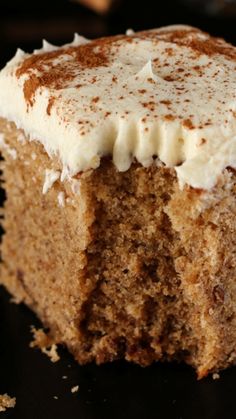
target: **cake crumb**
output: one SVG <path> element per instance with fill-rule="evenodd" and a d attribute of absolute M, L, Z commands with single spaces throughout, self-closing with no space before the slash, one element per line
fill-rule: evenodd
<path fill-rule="evenodd" d="M 76 195 L 80 195 L 81 181 L 77 179 L 71 179 L 71 186 L 72 192 Z"/>
<path fill-rule="evenodd" d="M 16 399 L 15 397 L 11 397 L 7 394 L 6 393 L 2 395 L 0 395 L 0 412 L 2 412 L 6 411 L 6 409 L 10 408 L 14 408 L 16 403 Z"/>
<path fill-rule="evenodd" d="M 23 146 L 26 142 L 26 139 L 24 135 L 22 134 L 24 133 L 19 133 L 17 137 L 17 139 Z"/>
<path fill-rule="evenodd" d="M 16 149 L 12 148 L 8 148 L 7 150 L 8 154 L 12 157 L 12 159 L 16 160 L 17 158 L 17 153 Z"/>
<path fill-rule="evenodd" d="M 71 393 L 75 393 L 79 391 L 79 386 L 77 385 L 71 388 Z"/>
<path fill-rule="evenodd" d="M 54 396 L 52 397 L 56 400 L 58 400 L 58 396 Z"/>
<path fill-rule="evenodd" d="M 57 344 L 42 330 L 44 329 L 37 329 L 34 327 L 32 327 L 31 330 L 34 339 L 33 340 L 30 344 L 31 349 L 32 348 L 36 348 L 35 347 L 41 350 L 41 352 L 47 355 L 53 363 L 54 363 L 60 360 L 60 357 L 57 352 Z"/>
<path fill-rule="evenodd" d="M 0 134 L 0 150 L 3 149 L 5 149 L 8 154 L 12 157 L 12 159 L 16 160 L 17 158 L 17 152 L 15 148 L 11 148 L 5 141 L 4 135 L 2 134 Z"/>
<path fill-rule="evenodd" d="M 213 380 L 218 380 L 220 377 L 221 376 L 217 373 L 214 373 L 212 376 Z"/>

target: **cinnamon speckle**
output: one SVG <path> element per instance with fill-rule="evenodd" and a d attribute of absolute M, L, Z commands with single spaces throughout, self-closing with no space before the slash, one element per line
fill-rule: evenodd
<path fill-rule="evenodd" d="M 169 100 L 161 100 L 160 103 L 168 106 L 171 105 L 171 101 Z"/>
<path fill-rule="evenodd" d="M 49 116 L 51 115 L 51 109 L 55 101 L 55 97 L 51 97 L 48 102 L 48 105 L 46 111 Z"/>
<path fill-rule="evenodd" d="M 164 80 L 170 82 L 172 82 L 176 80 L 172 75 L 168 75 L 164 77 Z"/>
<path fill-rule="evenodd" d="M 140 89 L 137 91 L 141 94 L 145 94 L 146 93 L 146 89 Z"/>
<path fill-rule="evenodd" d="M 100 99 L 97 95 L 96 97 L 93 97 L 92 100 L 93 103 L 97 103 Z"/>
<path fill-rule="evenodd" d="M 165 116 L 164 114 L 164 119 L 168 121 L 174 121 L 175 119 L 174 115 L 170 114 L 166 114 Z"/>
<path fill-rule="evenodd" d="M 192 121 L 190 120 L 192 119 L 186 118 L 188 119 L 184 119 L 183 122 L 183 126 L 191 130 L 195 128 Z"/>
<path fill-rule="evenodd" d="M 151 101 L 147 102 L 144 102 L 142 103 L 143 107 L 149 109 L 150 111 L 154 111 L 155 109 L 155 102 Z"/>

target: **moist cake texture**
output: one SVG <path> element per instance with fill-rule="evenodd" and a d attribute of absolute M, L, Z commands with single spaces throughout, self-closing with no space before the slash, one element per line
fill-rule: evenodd
<path fill-rule="evenodd" d="M 76 35 L 73 43 L 60 48 L 44 43 L 43 49 L 29 56 L 20 50 L 0 73 L 0 122 L 3 182 L 7 197 L 4 206 L 1 281 L 19 302 L 23 301 L 35 311 L 57 343 L 64 343 L 81 364 L 93 361 L 100 363 L 122 358 L 144 365 L 160 360 L 182 360 L 195 367 L 200 378 L 236 362 L 236 230 L 235 215 L 236 181 L 236 113 L 236 49 L 222 40 L 214 38 L 192 27 L 174 26 L 155 30 L 90 41 Z"/>

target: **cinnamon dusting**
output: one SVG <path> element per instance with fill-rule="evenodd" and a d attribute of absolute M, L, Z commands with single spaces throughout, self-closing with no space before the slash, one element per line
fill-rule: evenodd
<path fill-rule="evenodd" d="M 161 100 L 160 103 L 168 106 L 171 105 L 171 101 L 169 100 Z"/>
<path fill-rule="evenodd" d="M 170 114 L 168 114 L 164 116 L 164 119 L 168 121 L 174 121 L 175 119 L 174 115 Z"/>
<path fill-rule="evenodd" d="M 183 126 L 184 126 L 189 129 L 193 129 L 195 128 L 192 121 L 190 120 L 192 119 L 187 119 L 183 120 Z"/>
<path fill-rule="evenodd" d="M 166 30 L 162 30 L 159 32 L 144 31 L 139 34 L 140 38 L 144 38 L 145 39 L 149 38 L 158 40 L 157 42 L 163 39 L 173 43 L 179 46 L 185 46 L 192 49 L 195 53 L 200 54 L 204 54 L 210 57 L 217 54 L 223 55 L 230 59 L 236 60 L 236 52 L 235 48 L 231 45 L 227 43 L 221 38 L 217 38 L 211 37 L 206 33 L 197 29 L 193 28 L 185 28 L 187 29 Z M 166 51 L 170 56 L 173 52 L 172 48 L 166 49 Z M 205 35 L 205 37 L 198 37 L 197 34 Z"/>
<path fill-rule="evenodd" d="M 92 97 L 92 102 L 95 103 L 97 103 L 100 99 L 98 96 L 93 98 Z"/>
<path fill-rule="evenodd" d="M 55 97 L 51 97 L 48 102 L 48 105 L 46 111 L 49 116 L 51 115 L 51 109 L 55 101 Z"/>
<path fill-rule="evenodd" d="M 16 77 L 19 78 L 26 73 L 30 77 L 25 81 L 23 89 L 25 98 L 27 105 L 33 106 L 35 100 L 34 96 L 37 89 L 41 86 L 58 90 L 67 86 L 78 74 L 78 72 L 83 70 L 101 66 L 108 66 L 109 62 L 109 52 L 112 44 L 116 41 L 122 40 L 126 36 L 114 36 L 116 37 L 103 38 L 75 47 L 73 46 L 39 54 L 35 54 L 25 59 L 18 69 L 16 71 Z M 59 58 L 67 55 L 68 59 L 66 63 L 59 60 Z"/>

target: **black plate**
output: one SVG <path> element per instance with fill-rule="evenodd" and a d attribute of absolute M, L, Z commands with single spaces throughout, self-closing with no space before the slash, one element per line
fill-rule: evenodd
<path fill-rule="evenodd" d="M 219 380 L 213 380 L 211 376 L 198 382 L 194 371 L 185 365 L 171 364 L 157 364 L 144 368 L 124 362 L 117 362 L 101 366 L 91 365 L 79 367 L 65 349 L 60 349 L 61 360 L 54 364 L 38 350 L 29 348 L 29 344 L 32 339 L 30 325 L 40 326 L 39 320 L 24 306 L 11 303 L 9 295 L 1 287 L 0 292 L 0 331 L 1 335 L 0 352 L 0 394 L 7 392 L 10 396 L 16 396 L 17 402 L 15 408 L 1 414 L 1 418 L 36 419 L 131 419 L 231 419 L 236 417 L 235 393 L 236 379 L 236 368 L 232 368 L 221 373 Z M 80 385 L 78 393 L 71 394 L 71 388 L 76 385 Z"/>

